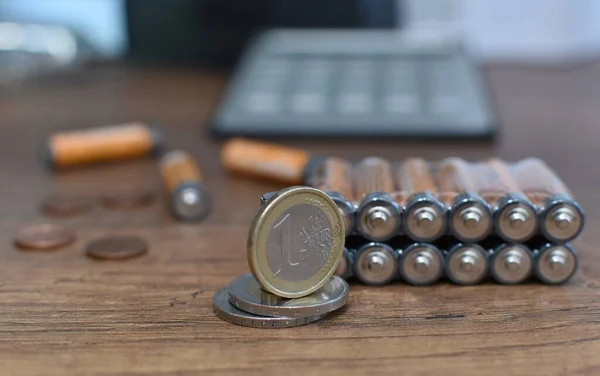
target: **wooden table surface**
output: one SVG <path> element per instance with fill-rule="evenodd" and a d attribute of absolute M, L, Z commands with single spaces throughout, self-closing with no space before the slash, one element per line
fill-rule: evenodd
<path fill-rule="evenodd" d="M 205 123 L 225 84 L 225 75 L 198 71 L 116 67 L 99 67 L 0 89 L 0 233 L 3 245 L 0 250 L 0 375 L 194 375 L 199 373 L 256 374 L 356 374 L 449 375 L 512 374 L 535 375 L 600 375 L 600 255 L 595 246 L 600 240 L 600 66 L 592 65 L 560 69 L 497 66 L 486 69 L 503 127 L 496 143 L 461 142 L 285 140 L 287 144 L 303 147 L 315 153 L 335 154 L 355 160 L 372 154 L 397 159 L 416 155 L 434 159 L 456 155 L 474 159 L 495 155 L 512 160 L 532 155 L 542 157 L 563 176 L 587 213 L 587 229 L 575 244 L 580 256 L 580 270 L 566 286 L 555 287 L 533 284 L 512 287 L 489 284 L 472 287 L 458 287 L 443 283 L 433 287 L 413 287 L 397 284 L 379 288 L 352 285 L 348 308 L 315 324 L 286 330 L 262 330 L 234 326 L 218 319 L 210 309 L 214 292 L 248 269 L 245 252 L 247 230 L 258 207 L 260 194 L 280 187 L 225 175 L 219 164 L 220 141 L 210 138 Z M 169 218 L 164 200 L 143 210 L 118 212 L 99 209 L 89 215 L 63 220 L 44 218 L 39 211 L 40 199 L 51 193 L 95 195 L 109 189 L 121 187 L 161 187 L 154 161 L 148 160 L 90 168 L 59 174 L 48 173 L 39 163 L 36 150 L 46 135 L 57 129 L 123 122 L 140 119 L 163 124 L 169 146 L 190 150 L 201 162 L 207 185 L 214 197 L 214 213 L 202 224 L 180 224 Z M 79 240 L 69 248 L 52 252 L 23 252 L 12 245 L 12 235 L 25 224 L 56 222 L 75 229 Z M 123 262 L 89 260 L 82 251 L 87 240 L 109 234 L 131 234 L 145 237 L 152 246 L 148 256 Z"/>

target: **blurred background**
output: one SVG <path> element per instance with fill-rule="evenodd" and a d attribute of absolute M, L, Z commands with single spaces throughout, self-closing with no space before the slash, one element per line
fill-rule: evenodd
<path fill-rule="evenodd" d="M 11 69 L 13 75 L 22 75 L 24 67 L 11 66 L 7 53 L 28 52 L 48 52 L 63 64 L 86 59 L 128 59 L 152 63 L 194 64 L 226 67 L 232 65 L 246 42 L 257 31 L 272 27 L 394 28 L 406 32 L 435 37 L 453 35 L 478 49 L 478 58 L 485 60 L 553 64 L 590 59 L 600 54 L 600 2 L 592 0 L 371 0 L 305 0 L 301 1 L 271 0 L 266 1 L 230 0 L 58 0 L 0 0 L 0 70 L 5 81 Z M 74 39 L 63 33 L 31 30 L 18 30 L 15 26 L 29 24 L 64 26 Z"/>
<path fill-rule="evenodd" d="M 496 122 L 487 89 L 475 66 L 482 62 L 494 62 L 549 66 L 563 66 L 592 60 L 600 56 L 600 2 L 591 0 L 352 0 L 170 0 L 0 0 L 0 84 L 14 84 L 30 77 L 73 68 L 91 62 L 125 62 L 129 64 L 206 68 L 236 71 L 212 121 L 214 130 L 226 135 L 280 135 L 282 121 L 288 124 L 286 132 L 311 136 L 336 134 L 365 135 L 365 127 L 379 135 L 456 136 L 486 137 L 494 134 Z M 281 29 L 352 30 L 352 34 L 335 35 L 317 34 L 295 35 L 279 34 L 257 41 L 256 36 L 264 30 Z M 278 98 L 284 98 L 291 107 L 285 118 L 278 117 Z M 325 85 L 319 77 L 342 71 L 336 82 Z M 339 97 L 339 106 L 326 107 L 328 97 Z M 387 65 L 379 65 L 381 54 L 394 59 Z M 297 64 L 298 57 L 308 55 L 312 58 Z M 295 77 L 297 81 L 292 88 L 286 83 Z M 386 32 L 382 34 L 368 34 L 374 29 Z M 362 112 L 365 117 L 354 120 Z M 438 56 L 436 61 L 426 57 Z"/>

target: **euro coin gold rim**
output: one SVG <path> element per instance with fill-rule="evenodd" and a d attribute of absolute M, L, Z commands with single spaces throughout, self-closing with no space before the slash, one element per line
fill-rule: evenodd
<path fill-rule="evenodd" d="M 325 193 L 319 189 L 301 186 L 287 188 L 280 191 L 262 206 L 255 218 L 250 228 L 247 246 L 247 253 L 248 263 L 252 273 L 256 279 L 266 291 L 285 298 L 297 298 L 305 296 L 317 290 L 325 284 L 334 273 L 344 248 L 344 229 L 342 215 L 333 200 Z M 269 266 L 267 259 L 267 242 L 271 229 L 283 212 L 289 208 L 299 204 L 310 204 L 321 210 L 329 222 L 332 234 L 332 246 L 326 262 L 316 274 L 306 280 L 290 282 L 275 276 Z"/>

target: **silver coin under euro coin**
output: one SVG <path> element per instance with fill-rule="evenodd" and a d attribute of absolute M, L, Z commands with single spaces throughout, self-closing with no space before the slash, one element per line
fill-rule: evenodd
<path fill-rule="evenodd" d="M 281 297 L 267 292 L 263 290 L 252 274 L 247 274 L 239 277 L 231 283 L 228 289 L 230 303 L 236 307 L 250 313 L 259 315 L 279 317 L 283 316 L 293 318 L 305 317 L 328 313 L 340 308 L 346 304 L 349 291 L 349 287 L 346 281 L 339 277 L 334 276 L 319 289 L 311 294 L 301 298 L 290 299 Z"/>
<path fill-rule="evenodd" d="M 213 310 L 216 315 L 223 320 L 237 325 L 261 328 L 282 328 L 299 326 L 311 323 L 321 319 L 326 315 L 322 314 L 308 317 L 291 318 L 283 317 L 269 317 L 254 315 L 238 309 L 229 303 L 228 294 L 228 288 L 220 289 L 215 295 L 213 302 Z"/>

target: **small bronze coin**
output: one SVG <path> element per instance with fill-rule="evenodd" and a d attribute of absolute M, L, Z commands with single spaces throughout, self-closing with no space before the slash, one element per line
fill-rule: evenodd
<path fill-rule="evenodd" d="M 110 209 L 134 209 L 150 205 L 156 200 L 156 194 L 154 191 L 142 189 L 136 189 L 134 190 L 127 190 L 106 192 L 101 195 L 100 199 L 103 206 Z"/>
<path fill-rule="evenodd" d="M 39 225 L 34 225 L 24 228 L 16 234 L 14 241 L 17 246 L 24 249 L 43 250 L 58 249 L 72 244 L 76 238 L 73 232 L 60 226 L 49 224 L 43 224 Z"/>
<path fill-rule="evenodd" d="M 113 237 L 107 237 L 94 240 L 88 243 L 86 247 L 86 254 L 91 257 L 98 259 L 126 259 L 141 256 L 147 253 L 148 249 L 148 244 L 143 239 L 132 236 L 115 236 Z"/>
<path fill-rule="evenodd" d="M 43 200 L 41 207 L 43 213 L 49 216 L 60 217 L 66 217 L 84 214 L 90 212 L 94 206 L 94 200 L 90 198 L 71 196 L 50 196 Z"/>

